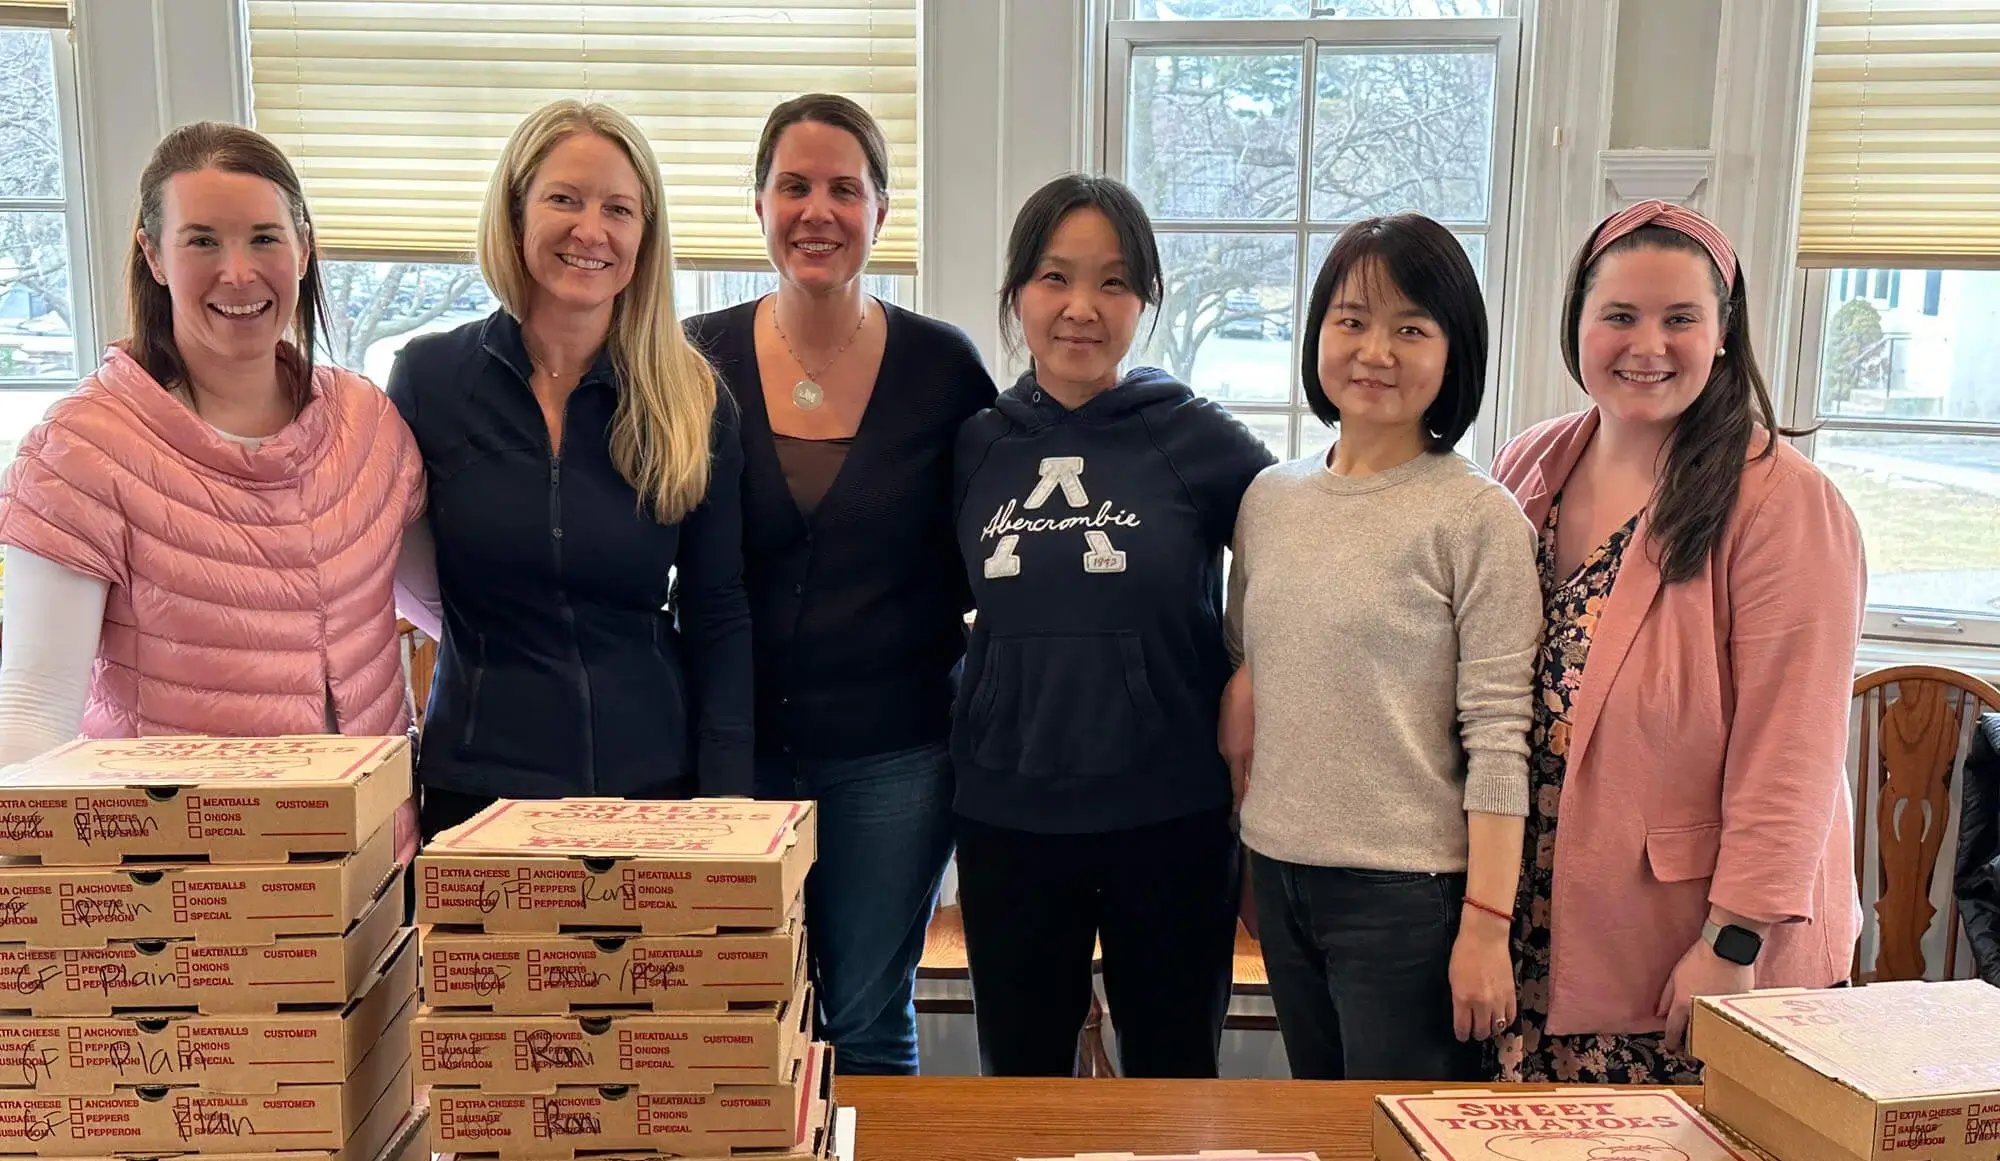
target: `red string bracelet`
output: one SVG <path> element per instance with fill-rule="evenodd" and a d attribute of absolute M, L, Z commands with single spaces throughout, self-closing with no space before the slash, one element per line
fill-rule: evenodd
<path fill-rule="evenodd" d="M 1465 905 L 1510 923 L 1514 917 L 1511 912 L 1503 911 L 1483 903 L 1467 895 L 1462 901 Z"/>

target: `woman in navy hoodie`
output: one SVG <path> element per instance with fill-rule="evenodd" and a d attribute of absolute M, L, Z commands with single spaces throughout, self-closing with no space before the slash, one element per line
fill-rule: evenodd
<path fill-rule="evenodd" d="M 960 888 L 984 1072 L 1002 1075 L 1070 1075 L 1090 999 L 1093 942 L 1099 942 L 1124 1073 L 1136 1076 L 1213 1076 L 1229 993 L 1239 862 L 1227 770 L 1215 741 L 1220 695 L 1231 671 L 1222 632 L 1222 548 L 1230 542 L 1242 493 L 1273 457 L 1243 425 L 1160 370 L 1119 371 L 1143 313 L 1164 295 L 1157 246 L 1143 205 L 1112 179 L 1068 175 L 1043 186 L 1022 207 L 1009 242 L 1001 322 L 1032 354 L 1030 372 L 961 428 L 956 449 L 954 510 L 977 613 L 953 724 Z"/>

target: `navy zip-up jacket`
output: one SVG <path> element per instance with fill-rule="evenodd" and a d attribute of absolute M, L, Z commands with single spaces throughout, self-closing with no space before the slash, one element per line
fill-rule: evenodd
<path fill-rule="evenodd" d="M 1241 423 L 1162 371 L 1143 367 L 1072 412 L 1025 377 L 962 427 L 956 449 L 954 511 L 977 614 L 954 716 L 952 741 L 959 815 L 990 825 L 1040 833 L 1099 833 L 1148 825 L 1229 806 L 1231 788 L 1216 741 L 1220 697 L 1231 671 L 1223 639 L 1221 562 L 1245 489 L 1275 458 Z"/>
<path fill-rule="evenodd" d="M 448 332 L 415 338 L 399 353 L 387 390 L 415 435 L 426 470 L 445 626 L 417 769 L 419 782 L 445 790 L 508 797 L 749 795 L 752 784 L 751 622 L 742 577 L 740 486 L 742 459 L 733 401 L 722 391 L 712 435 L 713 477 L 706 501 L 677 524 L 662 524 L 646 513 L 610 459 L 610 429 L 619 394 L 608 354 L 601 355 L 567 400 L 561 447 L 551 448 L 547 424 L 529 386 L 531 368 L 517 320 L 502 311 Z"/>

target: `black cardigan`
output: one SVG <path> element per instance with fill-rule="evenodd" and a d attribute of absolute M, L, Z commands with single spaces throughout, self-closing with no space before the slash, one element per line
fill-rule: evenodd
<path fill-rule="evenodd" d="M 823 758 L 865 757 L 941 741 L 948 736 L 955 670 L 964 650 L 963 616 L 970 601 L 950 516 L 951 449 L 961 422 L 994 402 L 996 389 L 970 340 L 956 327 L 884 303 L 887 343 L 876 385 L 843 467 L 810 521 L 801 515 L 789 491 L 776 452 L 755 353 L 755 301 L 689 320 L 688 331 L 741 403 L 745 577 L 750 599 L 755 657 L 757 746 L 760 753 Z"/>
<path fill-rule="evenodd" d="M 545 420 L 529 386 L 531 368 L 517 321 L 503 311 L 446 333 L 415 338 L 399 353 L 386 389 L 415 435 L 428 476 L 429 519 L 435 539 L 445 627 L 416 774 L 424 786 L 504 797 L 748 795 L 752 789 L 751 662 L 747 604 L 741 577 L 740 453 L 731 401 L 720 399 L 712 431 L 713 473 L 706 500 L 677 524 L 662 524 L 646 513 L 611 461 L 609 429 L 619 397 L 610 358 L 602 354 L 567 399 L 561 448 L 551 449 Z"/>

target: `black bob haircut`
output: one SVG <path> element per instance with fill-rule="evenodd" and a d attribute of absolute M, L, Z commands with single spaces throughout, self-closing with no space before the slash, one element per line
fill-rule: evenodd
<path fill-rule="evenodd" d="M 999 295 L 999 320 L 1010 349 L 1018 350 L 1019 330 L 1016 308 L 1021 292 L 1033 278 L 1057 228 L 1068 214 L 1080 208 L 1095 208 L 1105 216 L 1116 233 L 1130 286 L 1146 307 L 1156 307 L 1164 299 L 1164 283 L 1156 237 L 1144 204 L 1126 185 L 1112 178 L 1072 173 L 1051 180 L 1028 197 L 1017 214 L 1007 245 L 1003 284 Z"/>
<path fill-rule="evenodd" d="M 1422 417 L 1432 451 L 1452 449 L 1470 428 L 1478 415 L 1485 387 L 1488 338 L 1487 315 L 1477 277 L 1461 244 L 1444 226 L 1422 215 L 1408 213 L 1362 220 L 1347 228 L 1338 238 L 1315 279 L 1302 338 L 1301 367 L 1305 397 L 1314 414 L 1328 427 L 1338 422 L 1339 414 L 1321 384 L 1318 365 L 1321 329 L 1335 294 L 1351 275 L 1367 280 L 1385 276 L 1409 301 L 1438 324 L 1448 342 L 1447 359 L 1438 396 Z"/>

